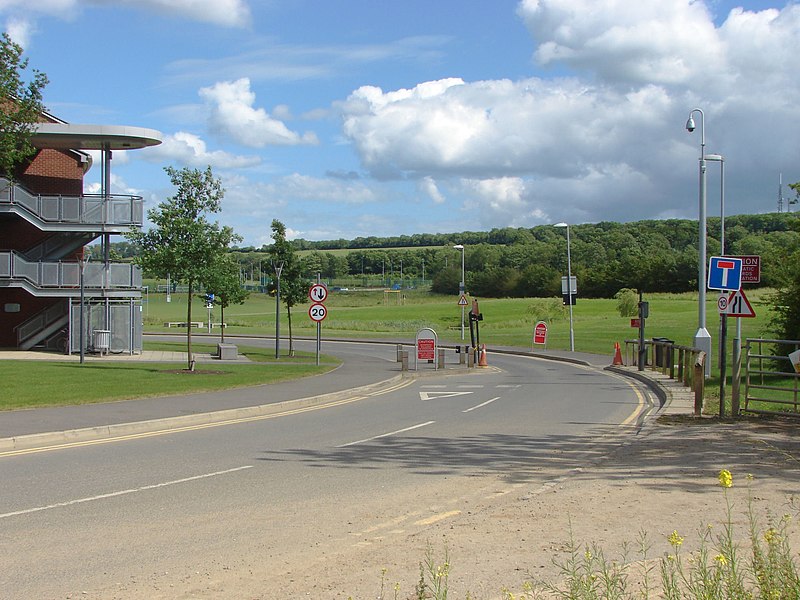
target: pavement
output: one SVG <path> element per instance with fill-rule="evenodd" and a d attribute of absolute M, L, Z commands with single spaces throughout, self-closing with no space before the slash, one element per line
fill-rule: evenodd
<path fill-rule="evenodd" d="M 322 376 L 245 388 L 94 404 L 5 411 L 0 418 L 0 452 L 4 452 L 156 431 L 270 414 L 297 407 L 335 401 L 340 398 L 369 394 L 400 383 L 404 379 L 415 374 L 401 372 L 399 363 L 373 357 L 365 362 L 346 361 L 336 369 Z M 693 397 L 689 389 L 656 372 L 650 371 L 641 372 L 629 367 L 608 367 L 612 357 L 585 353 L 539 350 L 532 352 L 517 348 L 500 347 L 489 349 L 489 357 L 493 353 L 517 354 L 611 369 L 620 374 L 641 379 L 653 389 L 661 400 L 660 413 L 692 414 Z M 139 354 L 85 355 L 85 362 L 113 361 L 187 364 L 187 354 L 182 352 L 144 351 Z M 36 360 L 79 361 L 81 357 L 43 352 L 0 351 L 0 360 Z M 197 364 L 222 364 L 228 362 L 250 362 L 241 354 L 235 361 L 222 361 L 210 355 L 195 354 Z M 458 364 L 446 368 L 466 368 Z"/>

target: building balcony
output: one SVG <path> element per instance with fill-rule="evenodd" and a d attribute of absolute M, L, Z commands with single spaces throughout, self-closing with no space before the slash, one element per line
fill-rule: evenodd
<path fill-rule="evenodd" d="M 27 261 L 19 252 L 0 252 L 0 287 L 22 287 L 35 296 L 64 297 L 79 297 L 82 283 L 85 297 L 120 298 L 141 297 L 142 276 L 141 270 L 136 264 L 87 262 L 83 270 L 83 281 L 81 281 L 81 263 L 74 261 L 39 262 Z"/>
<path fill-rule="evenodd" d="M 97 195 L 89 194 L 78 196 L 50 195 L 33 194 L 20 185 L 12 185 L 6 180 L 0 177 L 0 212 L 16 213 L 43 231 L 72 231 L 76 230 L 99 233 L 123 233 L 133 227 L 140 227 L 143 223 L 143 200 L 142 196 L 124 195 Z"/>

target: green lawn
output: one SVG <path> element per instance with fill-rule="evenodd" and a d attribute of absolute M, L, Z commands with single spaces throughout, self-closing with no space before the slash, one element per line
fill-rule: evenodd
<path fill-rule="evenodd" d="M 328 315 L 322 325 L 322 337 L 353 337 L 412 340 L 421 327 L 432 327 L 443 342 L 454 343 L 460 341 L 461 308 L 457 304 L 457 296 L 444 296 L 416 290 L 404 290 L 402 294 L 375 292 L 331 292 L 327 301 Z M 530 299 L 483 299 L 478 303 L 484 319 L 480 324 L 480 341 L 488 345 L 530 347 L 535 323 L 539 320 L 547 320 L 549 327 L 548 349 L 569 349 L 569 326 L 568 309 L 557 299 Z M 579 298 L 573 312 L 575 347 L 577 351 L 613 355 L 614 343 L 636 338 L 639 331 L 630 327 L 630 317 L 620 317 L 615 300 Z M 653 294 L 644 298 L 650 303 L 650 317 L 646 323 L 646 337 L 664 337 L 684 345 L 691 345 L 698 323 L 697 294 Z M 228 334 L 245 333 L 275 335 L 275 299 L 263 294 L 252 294 L 245 304 L 228 308 L 225 312 Z M 179 331 L 162 326 L 166 321 L 185 321 L 186 294 L 172 294 L 172 303 L 166 304 L 164 294 L 149 294 L 145 309 L 145 327 L 147 331 Z M 764 303 L 765 291 L 754 290 L 747 294 L 757 313 L 756 319 L 742 319 L 743 338 L 764 336 L 770 307 Z M 292 312 L 293 335 L 313 336 L 317 330 L 307 315 L 308 304 L 295 306 Z M 714 294 L 709 294 L 707 305 L 707 327 L 714 340 L 718 339 L 719 318 Z M 201 300 L 195 299 L 192 319 L 207 321 L 207 312 Z M 288 320 L 284 306 L 280 314 L 281 335 L 288 335 Z M 730 319 L 729 337 L 733 337 L 736 320 Z M 213 321 L 219 321 L 219 309 L 214 308 Z M 465 337 L 469 340 L 468 323 Z"/>
<path fill-rule="evenodd" d="M 283 356 L 277 362 L 268 349 L 239 347 L 240 352 L 257 361 L 252 364 L 206 363 L 198 364 L 194 374 L 186 373 L 184 363 L 108 362 L 91 361 L 83 364 L 72 362 L 9 360 L 0 361 L 0 375 L 4 382 L 4 392 L 0 400 L 0 410 L 83 404 L 196 392 L 211 391 L 278 382 L 324 373 L 336 367 L 340 362 L 330 357 L 321 357 L 321 366 L 315 366 L 315 356 L 306 354 L 291 358 Z M 186 345 L 164 343 L 152 344 L 146 342 L 145 349 L 183 351 Z M 211 346 L 193 345 L 195 352 L 210 352 Z"/>

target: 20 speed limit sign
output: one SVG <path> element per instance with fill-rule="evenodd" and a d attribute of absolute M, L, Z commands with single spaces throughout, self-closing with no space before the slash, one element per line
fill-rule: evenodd
<path fill-rule="evenodd" d="M 308 312 L 309 316 L 312 320 L 316 322 L 320 322 L 326 318 L 327 314 L 327 309 L 324 304 L 319 303 L 315 303 L 310 306 Z"/>

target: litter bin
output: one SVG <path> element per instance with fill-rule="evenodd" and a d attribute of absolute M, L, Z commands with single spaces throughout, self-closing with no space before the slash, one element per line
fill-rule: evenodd
<path fill-rule="evenodd" d="M 652 340 L 655 350 L 655 366 L 665 368 L 671 366 L 672 352 L 668 345 L 672 345 L 676 342 L 667 338 L 659 337 L 653 337 Z"/>
<path fill-rule="evenodd" d="M 102 354 L 107 354 L 109 351 L 111 334 L 110 330 L 93 330 L 93 342 L 94 350 Z"/>

